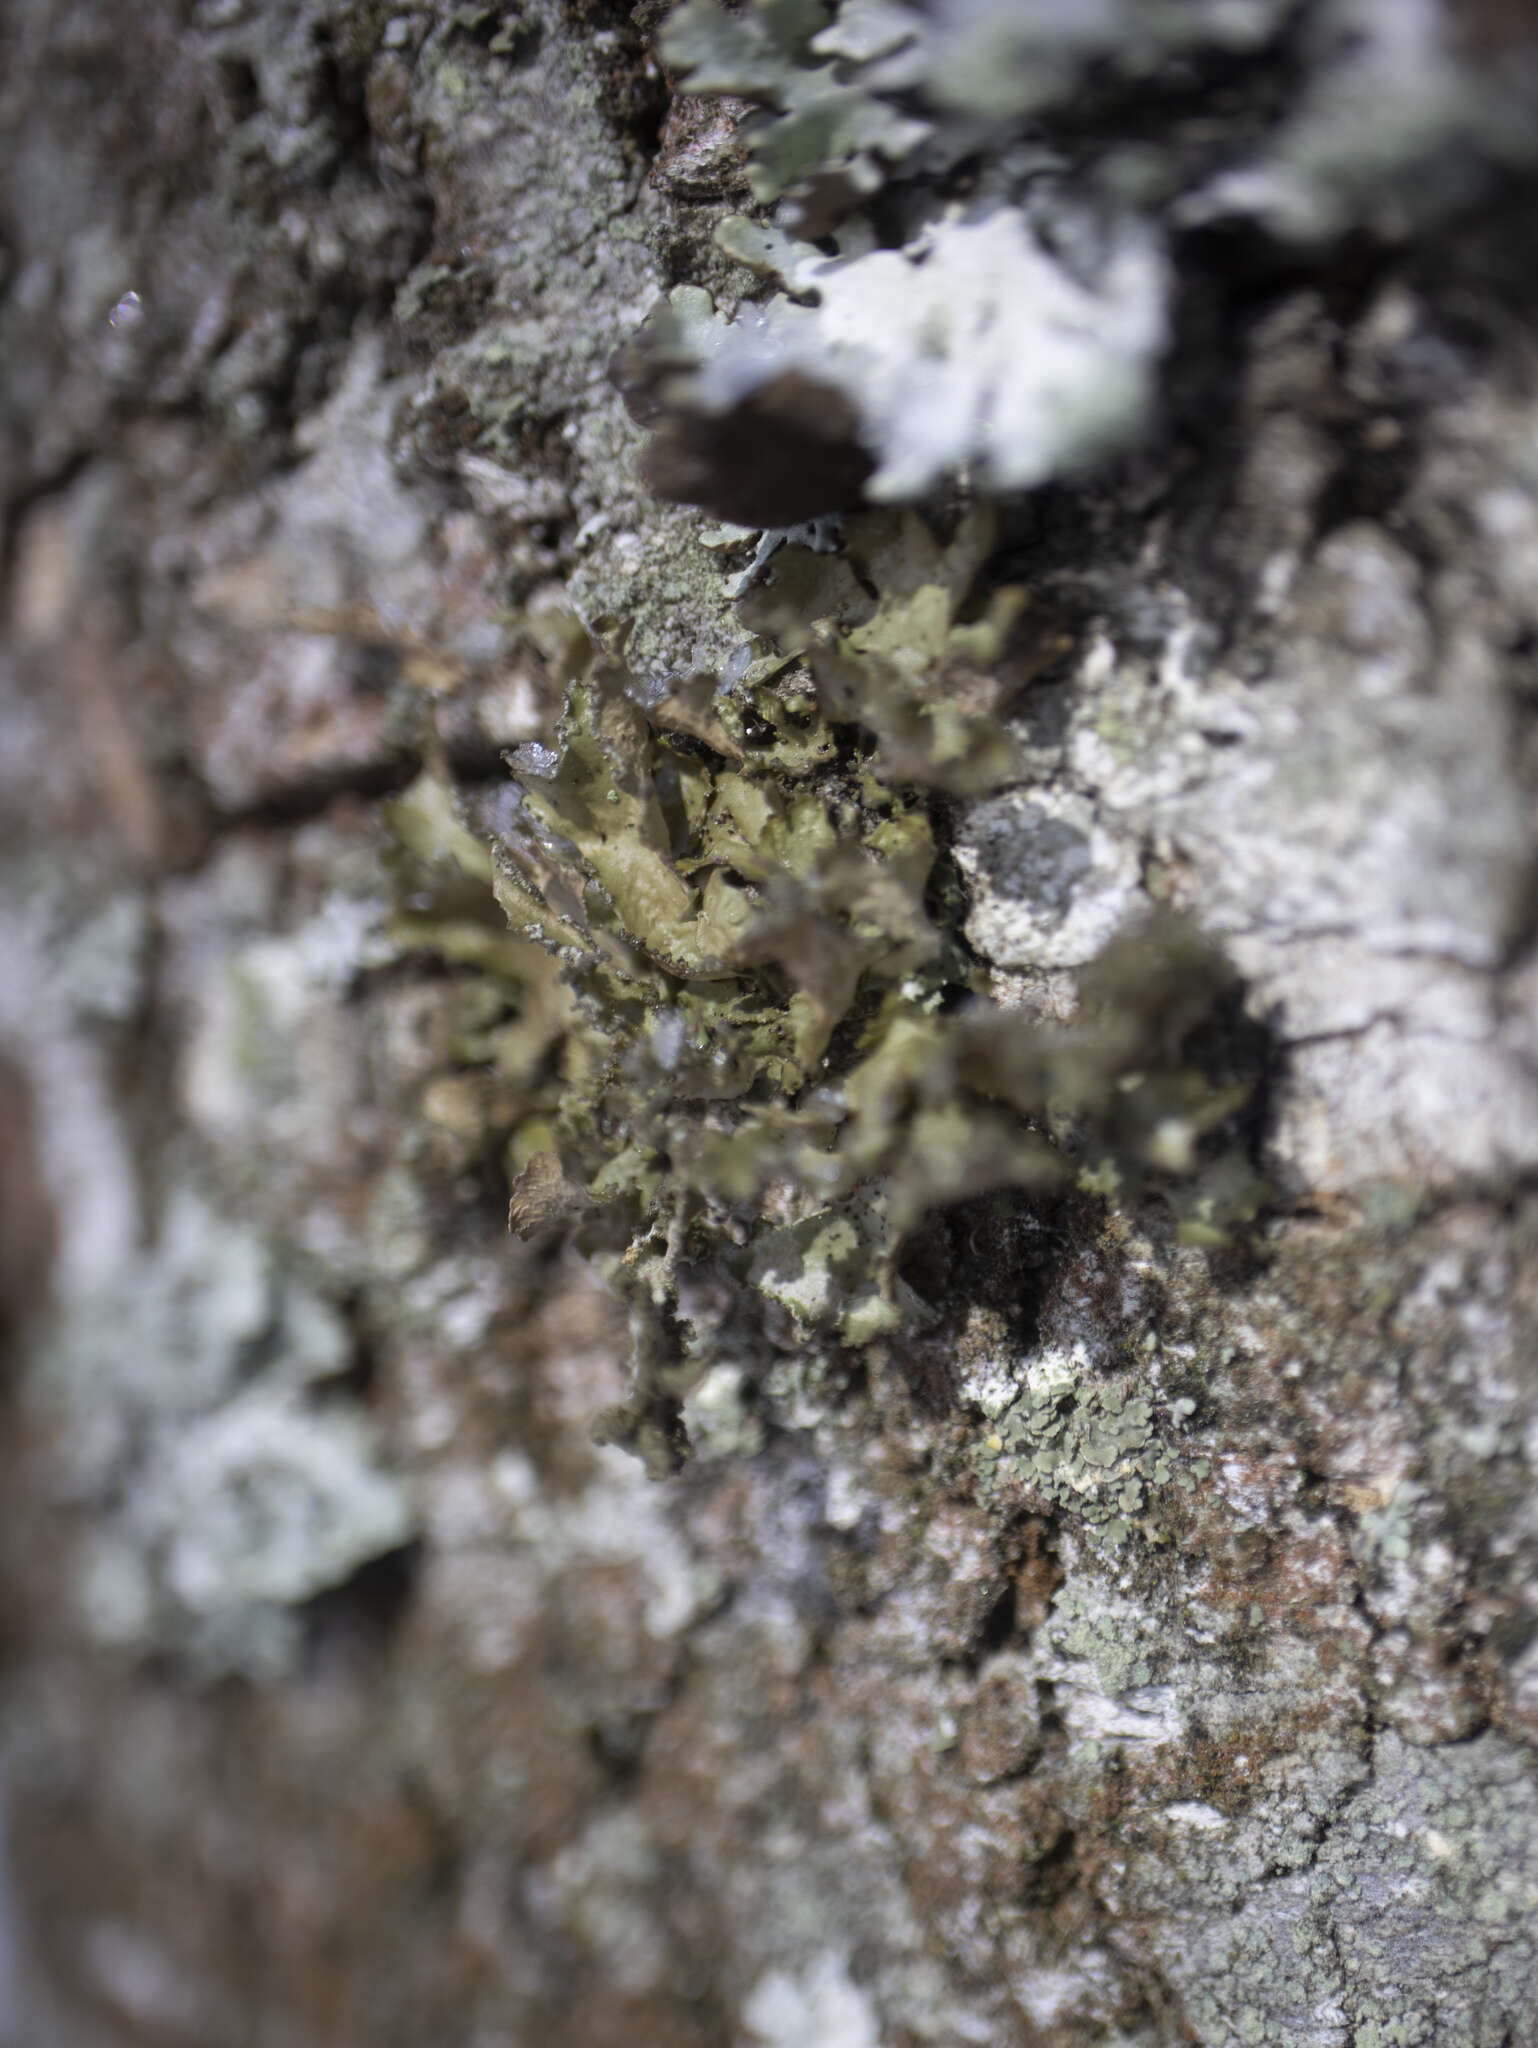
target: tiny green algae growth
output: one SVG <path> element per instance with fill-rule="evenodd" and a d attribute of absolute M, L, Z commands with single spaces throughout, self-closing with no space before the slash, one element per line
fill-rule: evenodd
<path fill-rule="evenodd" d="M 1236 1134 L 1252 1087 L 1204 1055 L 1204 1039 L 1235 985 L 1215 947 L 1173 919 L 1121 937 L 1084 975 L 1080 1016 L 1052 1030 L 988 1000 L 959 934 L 965 905 L 938 842 L 935 789 L 984 787 L 1014 769 L 1013 747 L 997 716 L 1017 653 L 1023 593 L 971 597 L 992 538 L 985 514 L 965 516 L 945 546 L 910 512 L 856 520 L 843 556 L 787 547 L 742 608 L 765 649 L 728 680 L 702 673 L 647 686 L 625 664 L 622 639 L 598 645 L 571 615 L 547 610 L 537 628 L 566 689 L 557 744 L 516 750 L 517 808 L 489 848 L 461 821 L 443 779 L 427 774 L 394 809 L 406 887 L 398 936 L 492 979 L 504 996 L 482 1007 L 481 1045 L 520 1104 L 508 1150 L 514 1229 L 571 1231 L 628 1305 L 634 1350 L 634 1395 L 604 1426 L 665 1472 L 687 1455 L 683 1404 L 722 1360 L 769 1367 L 777 1350 L 862 1346 L 926 1315 L 898 1268 L 902 1245 L 930 1210 L 1007 1189 L 1052 1193 L 1074 1183 L 1109 1196 L 1166 1192 L 1189 1239 L 1213 1239 L 1257 1207 L 1261 1190 Z M 1149 1451 L 1141 1409 L 1108 1393 L 1074 1425 L 1118 1515 L 1136 1512 Z M 999 1423 L 1012 1453 L 1050 1455 L 1056 1426 L 1025 1405 Z"/>

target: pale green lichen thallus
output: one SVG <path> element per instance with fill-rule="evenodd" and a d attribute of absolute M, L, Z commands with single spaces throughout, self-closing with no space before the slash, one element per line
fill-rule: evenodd
<path fill-rule="evenodd" d="M 1048 1194 L 1074 1184 L 1114 1198 L 1163 1190 L 1189 1239 L 1215 1238 L 1258 1206 L 1259 1183 L 1236 1132 L 1252 1089 L 1194 1051 L 1233 980 L 1212 945 L 1172 918 L 1119 939 L 1083 977 L 1077 1021 L 1051 1029 L 991 1001 L 959 935 L 964 905 L 936 838 L 936 793 L 991 788 L 1016 771 L 1003 710 L 1062 640 L 1014 588 L 972 599 L 992 539 L 991 519 L 974 509 L 943 546 L 914 512 L 861 514 L 838 556 L 784 547 L 742 609 L 764 649 L 727 688 L 707 674 L 648 688 L 571 617 L 544 616 L 540 632 L 565 681 L 565 708 L 554 747 L 523 747 L 512 758 L 522 801 L 489 851 L 459 820 L 444 784 L 426 776 L 395 809 L 417 889 L 431 870 L 434 910 L 412 912 L 405 934 L 502 981 L 513 994 L 491 1054 L 521 1094 L 510 1150 L 512 1225 L 521 1232 L 572 1230 L 628 1305 L 634 1349 L 634 1393 L 605 1426 L 665 1471 L 686 1455 L 682 1403 L 727 1351 L 739 1362 L 787 1345 L 859 1347 L 926 1314 L 898 1269 L 902 1245 L 929 1210 L 1008 1188 Z"/>

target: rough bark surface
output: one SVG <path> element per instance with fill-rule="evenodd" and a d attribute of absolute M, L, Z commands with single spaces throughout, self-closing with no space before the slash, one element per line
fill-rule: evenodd
<path fill-rule="evenodd" d="M 1259 1147 L 1274 1205 L 1226 1246 L 1183 1245 L 1161 1203 L 984 1204 L 940 1220 L 924 1250 L 942 1312 L 927 1332 L 743 1387 L 726 1374 L 693 1463 L 663 1484 L 588 1429 L 625 1392 L 622 1317 L 576 1254 L 507 1237 L 503 1145 L 521 1110 L 498 1077 L 485 981 L 401 942 L 383 805 L 435 747 L 493 827 L 510 744 L 550 737 L 560 693 L 517 620 L 562 583 L 588 618 L 624 617 L 643 673 L 721 664 L 744 637 L 730 598 L 752 543 L 648 496 L 608 362 L 662 288 L 759 289 L 711 240 L 750 191 L 733 102 L 680 96 L 650 49 L 661 10 L 584 0 L 383 8 L 371 0 L 10 0 L 0 24 L 0 450 L 6 616 L 0 663 L 0 1258 L 13 1367 L 5 1385 L 0 2039 L 19 2048 L 467 2043 L 467 2048 L 1176 2048 L 1520 2048 L 1538 2037 L 1538 338 L 1531 155 L 1448 128 L 1416 205 L 1340 182 L 1309 232 L 1191 210 L 1172 232 L 1173 334 L 1143 445 L 1097 475 L 1008 499 L 998 568 L 1070 621 L 1072 648 L 1017 707 L 1027 780 L 944 813 L 974 946 L 1004 1002 L 1066 1015 L 1077 970 L 1139 909 L 1172 903 L 1222 940 L 1268 1050 Z M 1129 178 L 1155 129 L 1178 166 L 1322 122 L 1319 77 L 1427 7 L 1254 8 L 1256 46 L 1071 99 L 1051 146 Z M 1525 10 L 1466 0 L 1442 25 L 1480 77 L 1532 75 Z"/>

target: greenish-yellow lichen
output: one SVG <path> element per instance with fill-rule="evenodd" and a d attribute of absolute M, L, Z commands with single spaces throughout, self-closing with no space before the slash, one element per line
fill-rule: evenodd
<path fill-rule="evenodd" d="M 1083 1009 L 1072 1026 L 1049 1029 L 987 1001 L 958 933 L 964 906 L 938 850 L 930 789 L 977 789 L 1015 772 L 1014 746 L 998 718 L 1012 663 L 1039 660 L 1040 638 L 1017 591 L 970 598 L 992 536 L 985 515 L 968 515 L 945 546 L 912 513 L 857 520 L 844 557 L 786 548 L 743 608 L 761 650 L 729 687 L 707 673 L 649 688 L 569 615 L 546 614 L 538 630 L 567 694 L 556 746 L 518 750 L 519 811 L 489 849 L 462 823 L 443 779 L 425 775 L 394 811 L 410 886 L 397 933 L 481 974 L 501 993 L 477 998 L 463 1047 L 495 1067 L 517 1096 L 508 1158 L 516 1229 L 572 1229 L 628 1304 L 634 1342 L 635 1396 L 610 1427 L 665 1468 L 683 1454 L 682 1405 L 723 1354 L 760 1355 L 775 1342 L 859 1347 L 924 1313 L 898 1269 L 902 1246 L 929 1210 L 1007 1189 L 1048 1192 L 1072 1183 L 1114 1197 L 1166 1190 L 1189 1237 L 1213 1236 L 1254 1207 L 1259 1187 L 1230 1129 L 1251 1091 L 1200 1045 L 1232 982 L 1215 948 L 1173 920 L 1121 939 L 1083 977 Z M 1071 1405 L 1029 1391 L 996 1425 L 1001 1455 L 1116 1523 L 1142 1508 L 1144 1485 L 1166 1477 L 1142 1404 L 1106 1389 Z"/>

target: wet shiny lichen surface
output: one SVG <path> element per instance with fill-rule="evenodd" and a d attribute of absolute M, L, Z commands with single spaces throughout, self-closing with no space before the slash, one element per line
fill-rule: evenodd
<path fill-rule="evenodd" d="M 1330 4 L 1057 9 L 788 7 L 768 70 L 713 48 L 725 95 L 647 45 L 663 11 L 571 4 L 71 10 L 27 0 L 1 18 L 5 557 L 4 940 L 0 998 L 0 1214 L 27 1220 L 0 1269 L 34 1315 L 5 1462 L 3 1761 L 27 2048 L 167 2040 L 876 2048 L 1523 2042 L 1533 2034 L 1538 1069 L 1531 945 L 1535 416 L 1519 10 Z M 1179 1241 L 1187 1174 L 1099 1116 L 1192 1066 L 1221 1092 L 1261 1048 L 1268 1211 L 1218 1244 Z M 800 458 L 821 423 L 839 490 L 932 475 L 919 528 L 892 501 L 766 552 L 722 517 L 766 510 L 742 482 L 778 436 Z M 1173 1068 L 1132 1055 L 1163 1036 L 1092 963 L 1162 908 L 1203 932 L 1203 1015 Z M 946 1200 L 913 1172 L 934 1112 L 1045 1156 L 1053 1181 Z M 814 1062 L 815 996 L 746 932 L 774 912 L 859 949 L 859 979 Z M 671 1242 L 641 1155 L 774 1140 L 778 1184 L 723 1198 L 701 1173 Z M 638 1335 L 694 1449 L 667 1484 L 591 1429 L 634 1401 Z M 1005 497 L 985 548 L 958 482 L 1085 451 L 1109 465 Z M 974 432 L 1002 353 L 953 336 L 995 315 L 1026 341 L 1007 433 Z M 676 1099 L 670 1080 L 721 1050 L 774 1068 L 738 1095 Z M 886 1149 L 832 1200 L 795 1178 L 860 1128 Z M 904 1240 L 849 1241 L 882 1180 L 924 1205 Z M 925 1058 L 842 1106 L 825 1101 L 911 1026 Z M 1070 336 L 1065 419 L 1041 407 L 1042 313 Z M 740 493 L 703 515 L 653 500 L 656 477 Z M 817 1318 L 871 1297 L 902 1319 L 874 1335 Z M 523 1199 L 548 1225 L 508 1237 L 508 1186 L 539 1157 Z M 822 1238 L 837 1288 L 808 1288 L 805 1238 Z M 908 311 L 848 328 L 866 288 Z M 819 127 L 830 85 L 863 128 Z"/>

